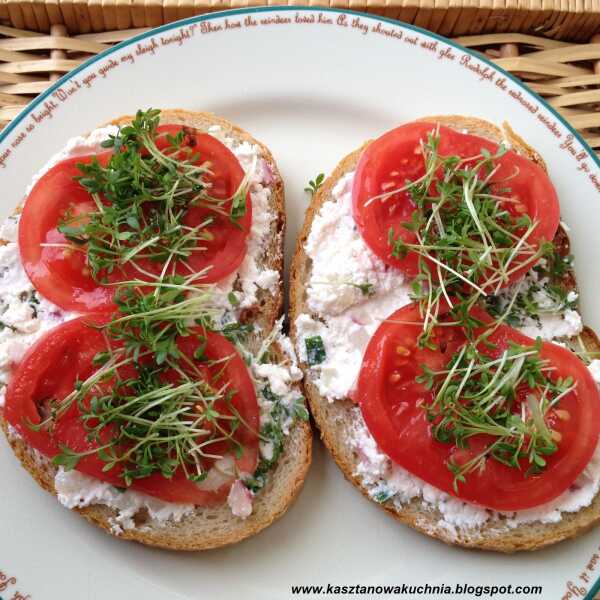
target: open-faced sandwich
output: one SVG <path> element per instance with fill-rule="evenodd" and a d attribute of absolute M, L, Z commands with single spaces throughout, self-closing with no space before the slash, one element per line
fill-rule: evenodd
<path fill-rule="evenodd" d="M 446 116 L 428 118 L 398 127 L 347 156 L 314 195 L 298 243 L 292 271 L 291 298 L 292 335 L 305 375 L 305 390 L 323 440 L 347 478 L 367 496 L 399 520 L 428 535 L 457 545 L 508 552 L 542 547 L 586 531 L 600 519 L 600 413 L 598 340 L 582 323 L 566 225 L 560 221 L 559 200 L 540 156 L 505 125 L 502 130 L 478 119 Z"/>
<path fill-rule="evenodd" d="M 210 114 L 168 110 L 150 110 L 117 120 L 86 135 L 73 139 L 37 173 L 21 207 L 0 229 L 0 339 L 1 425 L 16 455 L 38 483 L 62 503 L 113 534 L 147 544 L 183 550 L 207 549 L 235 542 L 258 532 L 284 513 L 301 488 L 310 463 L 311 435 L 292 345 L 281 333 L 284 201 L 282 180 L 269 150 L 239 128 Z"/>

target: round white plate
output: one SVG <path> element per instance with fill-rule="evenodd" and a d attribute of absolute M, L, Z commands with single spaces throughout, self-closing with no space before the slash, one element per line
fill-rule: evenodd
<path fill-rule="evenodd" d="M 600 260 L 600 169 L 595 155 L 555 112 L 510 76 L 471 53 L 431 33 L 377 17 L 344 11 L 296 8 L 258 8 L 197 17 L 145 33 L 98 56 L 68 75 L 35 100 L 0 136 L 1 214 L 8 215 L 21 199 L 31 177 L 68 139 L 115 117 L 143 107 L 179 107 L 210 111 L 236 122 L 270 147 L 286 180 L 288 216 L 287 251 L 291 251 L 309 199 L 302 189 L 319 172 L 329 173 L 339 160 L 363 142 L 406 120 L 440 113 L 474 115 L 498 123 L 505 120 L 543 155 L 561 199 L 564 220 L 570 225 L 586 323 L 600 330 L 600 281 L 596 270 Z M 0 598 L 66 599 L 153 599 L 204 598 L 291 599 L 294 585 L 401 586 L 477 586 L 543 586 L 542 594 L 495 594 L 494 598 L 580 599 L 591 593 L 599 572 L 600 530 L 538 553 L 507 556 L 462 550 L 439 543 L 396 523 L 346 483 L 331 459 L 317 443 L 313 466 L 300 498 L 284 518 L 253 539 L 227 549 L 195 554 L 179 554 L 150 549 L 112 538 L 63 508 L 33 482 L 1 439 L 0 446 Z M 461 595 L 446 594 L 438 592 L 406 591 L 404 598 L 477 598 L 477 589 Z M 376 597 L 378 593 L 349 595 L 344 597 Z M 316 597 L 313 592 L 295 597 Z"/>

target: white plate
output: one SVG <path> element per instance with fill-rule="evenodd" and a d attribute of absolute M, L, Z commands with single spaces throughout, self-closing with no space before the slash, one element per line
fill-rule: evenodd
<path fill-rule="evenodd" d="M 467 51 L 424 31 L 373 16 L 333 10 L 260 8 L 221 13 L 170 24 L 126 42 L 84 64 L 34 101 L 0 136 L 1 215 L 7 215 L 21 199 L 32 174 L 71 137 L 141 107 L 179 107 L 212 111 L 241 125 L 271 148 L 286 181 L 289 222 L 287 248 L 291 252 L 308 200 L 302 188 L 319 172 L 330 172 L 339 159 L 366 140 L 404 121 L 426 115 L 453 113 L 478 116 L 497 122 L 506 120 L 543 155 L 561 198 L 564 219 L 570 224 L 586 323 L 600 329 L 600 282 L 595 265 L 600 264 L 599 164 L 593 153 L 556 113 L 514 79 Z M 0 447 L 0 597 L 7 600 L 18 592 L 35 600 L 74 599 L 120 599 L 229 598 L 282 599 L 292 597 L 291 585 L 437 585 L 544 586 L 542 595 L 497 595 L 493 598 L 581 598 L 591 591 L 600 569 L 592 558 L 600 545 L 600 530 L 539 553 L 511 556 L 466 551 L 441 544 L 396 523 L 344 481 L 336 466 L 318 444 L 304 492 L 288 514 L 262 534 L 237 546 L 202 554 L 178 554 L 150 549 L 111 538 L 63 508 L 30 479 L 2 440 Z M 405 593 L 404 598 L 476 598 L 476 591 L 461 595 Z"/>

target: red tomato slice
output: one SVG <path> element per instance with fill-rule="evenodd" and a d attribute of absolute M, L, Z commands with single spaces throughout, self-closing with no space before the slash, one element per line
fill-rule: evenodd
<path fill-rule="evenodd" d="M 87 326 L 91 323 L 100 324 L 107 318 L 90 315 L 65 322 L 49 331 L 29 349 L 13 373 L 9 382 L 4 409 L 4 417 L 33 448 L 48 456 L 53 456 L 59 452 L 56 440 L 46 428 L 37 432 L 28 427 L 27 422 L 37 425 L 50 414 L 49 402 L 51 398 L 64 398 L 72 391 L 76 380 L 84 380 L 93 374 L 97 367 L 92 365 L 92 358 L 101 350 L 106 349 L 106 341 L 101 331 Z M 63 418 L 71 418 L 78 410 L 73 405 Z"/>
<path fill-rule="evenodd" d="M 85 379 L 96 372 L 91 360 L 97 353 L 106 350 L 106 340 L 102 332 L 89 327 L 89 323 L 103 323 L 107 317 L 86 316 L 66 322 L 50 331 L 33 346 L 15 369 L 7 390 L 4 417 L 33 447 L 50 458 L 59 453 L 59 447 L 65 445 L 77 453 L 95 449 L 97 445 L 89 441 L 77 405 L 73 404 L 55 423 L 53 428 L 33 431 L 26 423 L 39 424 L 48 411 L 48 399 L 62 399 L 73 390 L 75 381 Z M 203 334 L 206 338 L 205 356 L 211 360 L 229 359 L 217 366 L 208 367 L 204 362 L 195 361 L 193 355 L 199 343 L 196 335 L 179 339 L 179 347 L 214 384 L 225 385 L 236 392 L 230 403 L 248 426 L 240 425 L 232 436 L 243 447 L 242 453 L 231 461 L 237 473 L 254 473 L 258 458 L 259 410 L 253 383 L 244 362 L 233 345 L 221 335 L 197 329 L 193 334 Z M 141 491 L 166 501 L 207 505 L 222 502 L 236 476 L 219 476 L 216 485 L 207 486 L 207 482 L 198 484 L 187 479 L 180 468 L 170 480 L 156 473 L 144 479 L 135 479 L 130 489 Z M 94 453 L 81 459 L 76 470 L 116 486 L 125 487 L 120 467 L 103 473 L 104 462 Z M 232 452 L 224 443 L 214 443 L 206 447 L 207 451 L 222 454 Z M 232 413 L 224 402 L 216 402 L 215 409 L 221 414 Z M 206 459 L 205 467 L 210 473 L 214 461 Z M 106 429 L 107 440 L 111 432 Z"/>
<path fill-rule="evenodd" d="M 57 230 L 57 225 L 69 208 L 76 214 L 84 214 L 95 209 L 94 200 L 73 178 L 82 175 L 76 164 L 90 162 L 93 156 L 83 156 L 68 159 L 58 164 L 47 172 L 36 184 L 26 200 L 19 224 L 19 248 L 24 269 L 35 287 L 42 295 L 64 309 L 90 312 L 112 306 L 114 290 L 97 284 L 89 275 L 84 252 L 66 250 L 62 247 L 44 246 L 40 244 L 69 244 L 64 235 Z M 96 158 L 103 164 L 107 163 L 110 153 L 103 153 Z"/>
<path fill-rule="evenodd" d="M 355 174 L 353 188 L 353 215 L 361 235 L 371 250 L 387 264 L 397 268 L 412 278 L 418 274 L 418 255 L 410 250 L 404 258 L 393 257 L 388 235 L 391 227 L 406 243 L 415 244 L 417 240 L 414 233 L 402 227 L 402 223 L 410 222 L 415 206 L 407 191 L 396 193 L 385 201 L 368 201 L 375 197 L 405 185 L 407 181 L 415 181 L 425 174 L 423 157 L 420 151 L 420 142 L 427 139 L 427 134 L 435 130 L 436 124 L 421 122 L 413 122 L 391 130 L 368 145 L 361 155 Z M 510 197 L 519 202 L 520 209 L 525 211 L 538 224 L 527 239 L 536 250 L 543 241 L 552 241 L 559 225 L 559 205 L 556 192 L 549 178 L 541 167 L 512 151 L 508 151 L 496 161 L 500 167 L 491 181 L 502 188 L 510 187 Z M 460 133 L 447 127 L 440 126 L 439 154 L 443 156 L 457 155 L 465 158 L 480 155 L 482 148 L 493 154 L 497 152 L 498 145 L 481 137 Z M 535 264 L 531 262 L 510 275 L 503 287 L 520 279 Z M 506 203 L 506 208 L 514 214 L 515 202 Z M 521 261 L 515 260 L 514 267 L 524 260 L 524 256 Z"/>
<path fill-rule="evenodd" d="M 69 244 L 64 235 L 57 230 L 58 225 L 68 211 L 82 215 L 95 209 L 94 199 L 73 179 L 81 174 L 76 164 L 91 162 L 93 155 L 67 159 L 56 165 L 40 178 L 26 200 L 19 225 L 19 244 L 22 263 L 35 288 L 45 297 L 64 309 L 85 312 L 94 312 L 114 309 L 113 299 L 114 289 L 101 285 L 92 278 L 86 263 L 86 252 L 42 244 Z M 249 192 L 246 199 L 246 214 L 239 219 L 237 226 L 227 218 L 205 208 L 191 206 L 184 218 L 184 224 L 192 227 L 200 225 L 209 215 L 215 219 L 210 228 L 213 239 L 197 243 L 202 250 L 191 254 L 187 262 L 194 272 L 211 267 L 202 281 L 208 283 L 218 281 L 236 270 L 244 259 L 252 218 L 251 200 Z M 210 135 L 186 129 L 185 143 L 193 148 L 199 155 L 198 163 L 211 162 L 212 175 L 206 177 L 211 186 L 210 194 L 217 199 L 226 199 L 231 197 L 243 181 L 244 172 L 235 155 L 219 141 Z M 112 284 L 132 277 L 148 279 L 131 266 L 119 272 L 115 271 L 107 278 Z M 165 133 L 175 134 L 182 129 L 178 126 L 163 126 L 158 128 L 159 137 L 157 142 L 163 149 L 167 144 Z M 160 273 L 163 265 L 146 259 L 143 267 L 155 274 Z M 95 157 L 105 166 L 108 162 L 112 152 L 104 152 Z M 176 271 L 187 276 L 191 272 L 182 264 L 176 263 Z M 224 211 L 230 212 L 231 202 L 223 204 Z"/>
<path fill-rule="evenodd" d="M 378 329 L 367 346 L 358 381 L 357 399 L 368 428 L 380 447 L 394 462 L 433 486 L 463 500 L 496 510 L 511 511 L 538 506 L 557 497 L 570 487 L 589 462 L 597 446 L 600 430 L 600 394 L 587 368 L 573 353 L 552 343 L 543 343 L 540 353 L 541 359 L 547 359 L 554 368 L 551 378 L 572 376 L 577 385 L 576 389 L 560 400 L 560 409 L 569 412 L 569 420 L 562 420 L 551 410 L 547 424 L 562 436 L 555 453 L 544 457 L 547 465 L 541 473 L 525 477 L 525 471 L 507 466 L 493 459 L 487 459 L 483 471 L 472 471 L 466 475 L 466 483 L 459 483 L 457 495 L 453 487 L 454 474 L 446 467 L 449 461 L 460 464 L 477 455 L 491 443 L 492 436 L 479 434 L 469 439 L 469 449 L 459 449 L 451 443 L 443 443 L 432 437 L 431 428 L 420 403 L 431 403 L 433 393 L 414 380 L 421 373 L 423 364 L 434 370 L 445 369 L 449 360 L 465 342 L 464 334 L 459 327 L 437 327 L 435 333 L 438 350 L 422 350 L 417 347 L 417 339 L 423 328 L 417 305 L 411 304 L 393 313 Z M 502 324 L 489 338 L 498 348 L 492 356 L 499 355 L 508 345 L 509 341 L 526 346 L 534 346 L 534 340 Z M 474 314 L 482 320 L 490 318 L 482 311 Z"/>

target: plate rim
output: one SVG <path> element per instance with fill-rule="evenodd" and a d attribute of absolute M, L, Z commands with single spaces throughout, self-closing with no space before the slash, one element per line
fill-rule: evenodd
<path fill-rule="evenodd" d="M 586 152 L 600 172 L 600 158 L 587 142 L 581 133 L 572 125 L 551 105 L 547 101 L 520 79 L 500 66 L 484 55 L 449 38 L 420 26 L 377 14 L 343 8 L 311 6 L 307 5 L 275 5 L 248 7 L 222 10 L 184 18 L 149 29 L 120 42 L 87 59 L 79 65 L 62 76 L 27 104 L 0 133 L 0 146 L 2 146 L 13 131 L 31 112 L 62 86 L 81 71 L 126 47 L 163 32 L 193 24 L 234 15 L 246 15 L 269 12 L 303 12 L 344 14 L 367 18 L 380 22 L 402 27 L 448 45 L 475 58 L 510 80 L 519 88 L 529 94 L 570 132 Z M 594 596 L 600 591 L 600 573 L 596 580 L 583 600 L 594 600 Z"/>
<path fill-rule="evenodd" d="M 509 79 L 532 96 L 564 126 L 569 130 L 586 151 L 595 164 L 600 170 L 600 159 L 581 134 L 551 105 L 524 82 L 511 73 L 495 63 L 486 56 L 456 42 L 452 39 L 419 26 L 399 20 L 367 12 L 341 8 L 312 6 L 308 5 L 271 5 L 267 6 L 249 7 L 224 10 L 183 18 L 148 30 L 126 39 L 89 58 L 54 82 L 22 109 L 0 133 L 0 146 L 8 136 L 31 111 L 39 105 L 67 81 L 84 69 L 120 49 L 159 33 L 187 25 L 234 15 L 245 15 L 266 12 L 327 12 L 365 17 L 382 22 L 403 27 L 449 45 L 476 58 Z"/>

